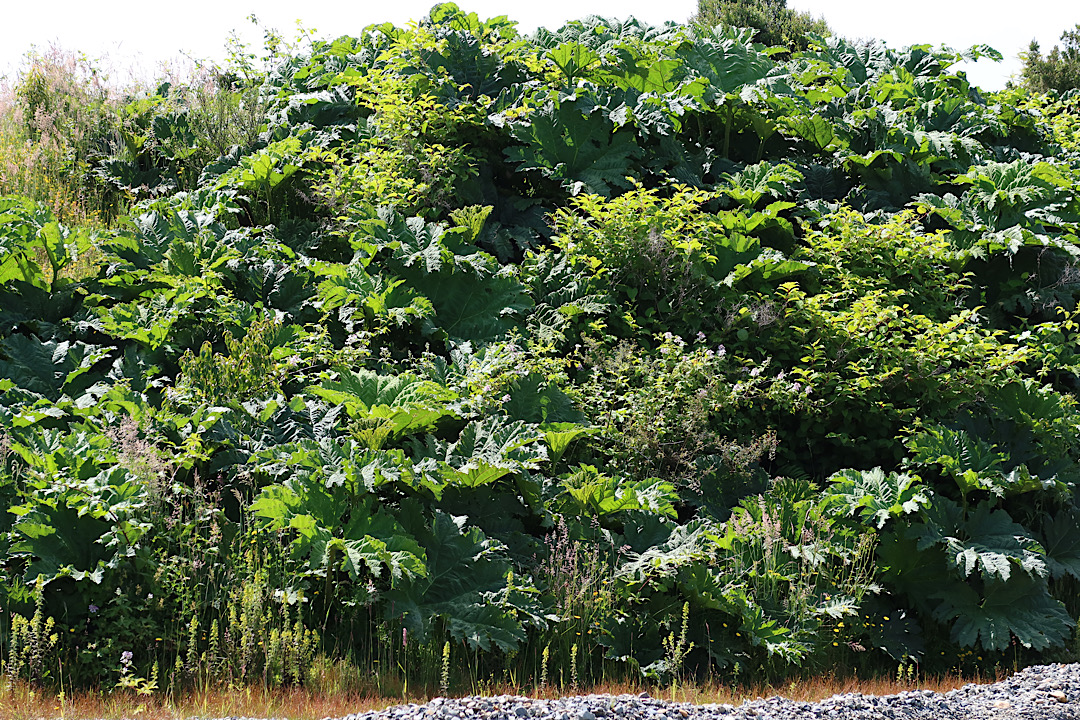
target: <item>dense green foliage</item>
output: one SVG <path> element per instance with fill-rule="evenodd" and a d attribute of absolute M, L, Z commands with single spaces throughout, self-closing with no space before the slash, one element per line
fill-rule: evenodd
<path fill-rule="evenodd" d="M 782 675 L 829 666 L 892 672 L 900 662 L 941 670 L 1064 657 L 1074 647 L 1080 562 L 1078 472 L 1080 149 L 1075 118 L 1053 98 L 986 96 L 950 67 L 977 54 L 820 38 L 780 62 L 747 29 L 586 19 L 524 38 L 505 17 L 484 21 L 447 3 L 410 29 L 372 25 L 359 35 L 274 51 L 248 90 L 225 84 L 223 109 L 167 86 L 120 106 L 114 126 L 145 133 L 111 154 L 78 158 L 101 183 L 128 191 L 131 209 L 105 228 L 60 223 L 44 197 L 0 199 L 0 494 L 11 511 L 0 518 L 0 645 L 8 677 L 149 689 L 213 680 L 300 684 L 337 659 L 384 679 L 445 685 L 492 677 L 570 685 L 628 672 L 666 681 L 686 673 Z M 213 120 L 240 112 L 236 93 L 259 100 L 258 132 L 216 145 Z"/>
<path fill-rule="evenodd" d="M 1066 30 L 1061 37 L 1064 48 L 1055 45 L 1048 55 L 1042 56 L 1039 44 L 1033 40 L 1023 58 L 1024 65 L 1022 70 L 1024 85 L 1030 89 L 1039 92 L 1055 91 L 1063 93 L 1080 88 L 1080 24 L 1073 30 Z"/>

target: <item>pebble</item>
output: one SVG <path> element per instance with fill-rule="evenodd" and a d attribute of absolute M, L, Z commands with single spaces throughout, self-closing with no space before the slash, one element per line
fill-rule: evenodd
<path fill-rule="evenodd" d="M 1028 667 L 999 683 L 982 685 L 972 684 L 941 694 L 923 690 L 907 691 L 888 696 L 871 696 L 858 693 L 838 694 L 817 703 L 798 702 L 777 697 L 756 699 L 740 705 L 672 703 L 652 698 L 646 692 L 639 695 L 595 695 L 567 697 L 554 700 L 538 700 L 514 696 L 437 698 L 426 705 L 411 704 L 391 707 L 384 710 L 347 715 L 339 720 L 421 720 L 437 718 L 457 718 L 461 720 L 516 720 L 521 717 L 539 720 L 694 720 L 826 720 L 830 718 L 845 720 L 1080 720 L 1080 663 Z"/>

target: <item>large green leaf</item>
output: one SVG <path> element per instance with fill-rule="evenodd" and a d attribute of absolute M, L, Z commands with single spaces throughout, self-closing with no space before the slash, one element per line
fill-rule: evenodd
<path fill-rule="evenodd" d="M 300 170 L 304 164 L 300 157 L 303 145 L 301 138 L 302 131 L 270 144 L 258 151 L 242 157 L 238 165 L 224 173 L 217 180 L 216 189 L 224 189 L 234 187 L 243 189 L 264 197 Z"/>
<path fill-rule="evenodd" d="M 317 439 L 305 439 L 264 450 L 252 455 L 248 462 L 260 471 L 275 477 L 292 477 L 302 480 L 306 485 L 319 485 L 331 492 L 338 492 L 333 488 L 341 488 L 345 494 L 358 496 L 376 491 L 388 484 L 399 483 L 409 488 L 421 480 L 417 478 L 411 463 L 400 450 L 374 450 L 359 442 L 349 438 L 324 437 Z M 332 422 L 332 415 L 328 413 L 327 418 Z"/>
<path fill-rule="evenodd" d="M 40 575 L 46 580 L 65 575 L 84 575 L 98 583 L 102 580 L 104 566 L 111 554 L 98 542 L 108 529 L 108 523 L 92 515 L 79 514 L 78 510 L 64 505 L 57 507 L 42 506 L 21 518 L 13 527 L 16 540 L 10 548 L 11 552 L 29 554 L 34 560 L 27 566 L 26 579 L 31 580 Z"/>
<path fill-rule="evenodd" d="M 25 578 L 30 581 L 40 575 L 47 583 L 60 576 L 101 583 L 106 571 L 116 568 L 138 555 L 144 558 L 149 554 L 141 539 L 152 527 L 145 512 L 150 503 L 148 485 L 122 467 L 114 466 L 85 479 L 74 478 L 43 472 L 32 485 L 34 491 L 27 494 L 23 503 L 10 509 L 18 518 L 12 528 L 14 541 L 10 548 L 13 553 L 24 553 L 32 559 L 26 568 Z M 61 444 L 71 445 L 69 435 Z"/>
<path fill-rule="evenodd" d="M 564 478 L 561 483 L 566 493 L 574 501 L 570 505 L 576 513 L 585 517 L 594 517 L 602 522 L 606 516 L 628 510 L 644 511 L 650 514 L 676 519 L 677 515 L 674 504 L 680 500 L 673 484 L 654 478 L 635 482 L 623 480 L 600 473 L 595 467 L 583 464 Z"/>
<path fill-rule="evenodd" d="M 71 229 L 59 223 L 51 210 L 24 198 L 14 197 L 0 197 L 0 285 L 13 281 L 23 281 L 51 292 L 67 282 L 60 274 L 64 269 L 76 262 L 90 250 L 94 238 L 84 229 Z"/>
<path fill-rule="evenodd" d="M 541 462 L 547 459 L 547 450 L 543 443 L 544 436 L 537 426 L 518 421 L 509 421 L 505 416 L 493 415 L 485 419 L 472 421 L 462 430 L 457 440 L 449 444 L 429 436 L 425 445 L 413 442 L 414 453 L 428 458 L 426 467 L 434 471 L 446 482 L 453 486 L 472 488 L 488 485 L 508 475 L 537 468 Z"/>
<path fill-rule="evenodd" d="M 578 42 L 567 42 L 561 44 L 547 53 L 546 57 L 554 63 L 564 75 L 566 83 L 572 85 L 578 77 L 585 75 L 600 64 L 601 60 L 600 56 L 591 49 Z"/>
<path fill-rule="evenodd" d="M 1042 525 L 1042 543 L 1046 551 L 1045 561 L 1051 578 L 1056 580 L 1068 576 L 1080 580 L 1080 532 L 1077 531 L 1080 526 L 1080 519 L 1075 511 L 1060 510 L 1052 516 L 1047 515 Z"/>
<path fill-rule="evenodd" d="M 597 434 L 600 429 L 582 426 L 574 423 L 546 423 L 541 426 L 549 453 L 549 458 L 553 464 L 558 462 L 569 447 L 575 440 L 581 437 Z"/>
<path fill-rule="evenodd" d="M 896 590 L 896 595 L 921 612 L 931 613 L 939 604 L 934 598 L 935 594 L 943 592 L 960 592 L 964 582 L 955 571 L 948 568 L 942 547 L 938 546 L 920 549 L 916 540 L 910 537 L 906 527 L 884 532 L 876 550 L 876 556 L 887 584 Z"/>
<path fill-rule="evenodd" d="M 993 478 L 999 474 L 1008 460 L 1008 454 L 997 450 L 994 446 L 980 438 L 973 437 L 966 431 L 939 426 L 930 428 L 908 440 L 908 446 L 914 454 L 913 463 L 924 466 L 938 466 L 954 479 L 962 493 L 966 495 L 976 490 L 990 490 L 994 485 Z"/>
<path fill-rule="evenodd" d="M 677 51 L 691 71 L 708 80 L 716 98 L 714 102 L 720 106 L 727 94 L 738 94 L 747 86 L 754 85 L 768 76 L 775 64 L 760 46 L 753 46 L 753 32 L 745 29 L 736 29 L 720 26 L 713 28 L 695 27 L 695 42 L 682 44 Z"/>
<path fill-rule="evenodd" d="M 337 381 L 325 381 L 321 385 L 311 387 L 310 391 L 334 404 L 351 404 L 358 405 L 366 409 L 381 405 L 396 407 L 406 407 L 412 404 L 424 402 L 430 398 L 436 388 L 433 384 L 410 375 L 385 376 L 368 370 L 361 369 L 354 371 L 341 371 Z"/>
<path fill-rule="evenodd" d="M 371 371 L 361 369 L 354 372 L 342 370 L 335 381 L 328 380 L 317 386 L 312 386 L 307 390 L 332 404 L 342 406 L 351 417 L 386 427 L 390 434 L 395 437 L 433 429 L 438 420 L 448 414 L 444 404 L 453 396 L 446 388 L 411 375 L 383 376 Z"/>
<path fill-rule="evenodd" d="M 941 621 L 953 621 L 951 639 L 963 646 L 972 647 L 978 642 L 987 650 L 1005 651 L 1015 638 L 1024 647 L 1040 650 L 1060 646 L 1070 637 L 1075 622 L 1062 603 L 1052 598 L 1047 591 L 1045 581 L 1018 573 L 1006 581 L 993 580 L 986 583 L 981 594 L 968 586 L 939 594 L 943 601 L 934 615 Z"/>
<path fill-rule="evenodd" d="M 382 274 L 370 274 L 359 262 L 350 265 L 330 264 L 321 264 L 316 267 L 317 272 L 327 278 L 319 286 L 318 290 L 321 310 L 325 312 L 338 310 L 339 318 L 348 308 L 357 308 L 361 314 L 360 319 L 366 321 L 367 315 L 384 320 L 394 326 L 402 326 L 433 315 L 434 311 L 429 301 L 413 289 L 404 285 L 405 281 L 401 279 L 391 279 Z"/>
<path fill-rule="evenodd" d="M 550 103 L 529 117 L 529 124 L 515 124 L 510 131 L 523 146 L 507 148 L 506 153 L 508 160 L 516 163 L 521 171 L 538 170 L 545 175 L 562 181 L 573 194 L 583 191 L 610 197 L 617 188 L 629 188 L 627 176 L 632 174 L 631 163 L 641 152 L 629 130 L 615 130 L 612 123 L 602 113 L 591 111 L 582 101 L 566 99 L 558 103 Z"/>
<path fill-rule="evenodd" d="M 465 642 L 471 647 L 486 650 L 496 647 L 504 651 L 513 651 L 525 638 L 525 632 L 507 593 L 509 565 L 503 558 L 501 543 L 487 538 L 478 528 L 466 526 L 466 518 L 452 516 L 436 510 L 430 522 L 420 525 L 421 519 L 414 516 L 410 526 L 423 543 L 427 560 L 426 573 L 421 577 L 408 578 L 387 594 L 395 613 L 400 613 L 405 626 L 421 641 L 427 637 L 436 618 L 443 618 L 452 637 Z"/>
<path fill-rule="evenodd" d="M 794 185 L 803 179 L 803 175 L 793 167 L 783 163 L 775 165 L 766 161 L 749 166 L 738 172 L 724 175 L 725 185 L 721 186 L 721 191 L 735 200 L 753 209 L 763 197 L 779 198 L 790 194 Z"/>
<path fill-rule="evenodd" d="M 153 350 L 172 344 L 176 339 L 177 326 L 190 317 L 196 308 L 215 296 L 198 282 L 190 281 L 176 288 L 157 292 L 147 301 L 134 301 L 106 307 L 100 306 L 94 309 L 96 317 L 88 321 L 92 327 L 114 337 L 133 340 Z"/>
<path fill-rule="evenodd" d="M 440 330 L 453 339 L 477 343 L 502 338 L 512 329 L 522 323 L 524 313 L 533 305 L 523 285 L 518 281 L 512 268 L 505 268 L 488 277 L 478 276 L 470 272 L 442 272 L 424 276 L 409 276 L 409 280 L 422 289 L 423 295 L 430 300 L 435 309 L 435 316 L 429 323 L 430 331 Z"/>
<path fill-rule="evenodd" d="M 985 649 L 1006 649 L 1013 634 L 1023 645 L 1040 649 L 1059 644 L 1068 636 L 1072 621 L 1061 604 L 1050 596 L 1047 587 L 1048 564 L 1041 548 L 1024 528 L 1013 521 L 1004 510 L 993 510 L 988 503 L 981 503 L 968 515 L 958 503 L 935 497 L 931 506 L 924 511 L 925 521 L 884 536 L 877 555 L 886 568 L 886 577 L 917 606 L 930 611 L 938 620 L 953 622 L 952 640 L 968 647 L 980 642 Z"/>
<path fill-rule="evenodd" d="M 288 530 L 294 534 L 291 543 L 293 558 L 304 563 L 310 571 L 319 574 L 343 568 L 354 581 L 369 576 L 378 578 L 387 572 L 391 585 L 426 572 L 424 550 L 371 495 L 358 495 L 329 479 L 325 485 L 317 476 L 308 475 L 295 477 L 281 484 L 265 487 L 250 507 L 250 511 L 274 530 Z"/>
<path fill-rule="evenodd" d="M 98 380 L 100 376 L 92 371 L 116 348 L 108 347 L 98 347 L 77 342 L 42 341 L 33 336 L 11 335 L 0 342 L 0 377 L 9 378 L 16 386 L 56 401 L 63 392 L 73 395 Z"/>
<path fill-rule="evenodd" d="M 747 633 L 752 644 L 763 647 L 770 656 L 776 655 L 786 660 L 798 664 L 810 649 L 803 643 L 792 637 L 791 630 L 767 615 L 761 606 L 754 601 L 744 588 L 732 588 L 723 595 L 728 605 L 728 609 L 740 619 L 740 630 Z"/>
<path fill-rule="evenodd" d="M 717 546 L 719 540 L 716 529 L 711 523 L 701 520 L 693 520 L 684 525 L 667 525 L 668 530 L 666 538 L 654 543 L 647 549 L 639 553 L 630 553 L 626 561 L 618 568 L 617 575 L 636 583 L 643 584 L 674 574 L 680 567 L 709 557 Z"/>
<path fill-rule="evenodd" d="M 515 420 L 543 424 L 581 422 L 584 418 L 583 414 L 576 408 L 573 400 L 562 391 L 556 382 L 534 371 L 514 380 L 508 388 L 509 399 L 502 402 L 500 410 Z"/>
<path fill-rule="evenodd" d="M 539 463 L 547 459 L 547 452 L 542 443 L 543 435 L 537 427 L 520 421 L 509 421 L 497 415 L 485 419 L 471 422 L 463 429 L 457 441 L 449 446 L 447 453 L 447 461 L 478 459 L 493 463 L 505 464 L 516 469 L 536 469 Z"/>
<path fill-rule="evenodd" d="M 985 580 L 1008 581 L 1016 568 L 1033 577 L 1045 577 L 1047 573 L 1043 549 L 1024 527 L 1013 521 L 1005 510 L 995 509 L 985 501 L 976 506 L 972 512 L 964 516 L 958 505 L 950 500 L 937 496 L 925 512 L 926 522 L 911 526 L 911 536 L 916 539 L 920 551 L 937 544 L 943 546 L 949 566 L 958 570 L 964 578 L 979 570 Z"/>
<path fill-rule="evenodd" d="M 849 515 L 860 515 L 865 522 L 875 524 L 880 530 L 890 519 L 915 512 L 929 503 L 929 498 L 919 489 L 917 476 L 893 473 L 886 475 L 880 467 L 867 471 L 848 469 L 842 470 L 830 477 L 831 484 L 826 491 L 826 497 Z"/>
<path fill-rule="evenodd" d="M 37 231 L 34 223 L 30 222 L 28 216 L 33 210 L 33 205 L 24 199 L 13 197 L 2 197 L 0 201 L 0 284 L 18 280 L 40 287 L 45 285 L 39 264 L 32 255 L 32 243 Z"/>
<path fill-rule="evenodd" d="M 527 318 L 528 332 L 541 343 L 552 344 L 565 340 L 566 334 L 574 322 L 606 313 L 610 307 L 609 300 L 592 274 L 574 266 L 573 259 L 569 253 L 556 254 L 544 252 L 528 254 L 521 264 L 522 280 L 530 287 L 530 294 L 536 305 Z"/>

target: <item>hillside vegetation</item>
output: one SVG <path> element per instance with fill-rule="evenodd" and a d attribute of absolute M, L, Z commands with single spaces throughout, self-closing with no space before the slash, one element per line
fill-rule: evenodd
<path fill-rule="evenodd" d="M 1080 138 L 1074 96 L 982 93 L 951 67 L 993 49 L 891 48 L 811 35 L 806 51 L 754 45 L 752 30 L 588 18 L 525 38 L 506 17 L 487 20 L 444 3 L 413 27 L 369 26 L 357 35 L 290 45 L 271 35 L 265 67 L 241 53 L 230 68 L 121 98 L 78 69 L 42 59 L 17 82 L 0 124 L 0 316 L 0 546 L 0 652 L 7 681 L 155 691 L 216 683 L 314 686 L 345 675 L 392 693 L 419 685 L 451 692 L 493 682 L 568 688 L 614 678 L 782 679 L 827 668 L 864 674 L 1001 668 L 1074 656 L 1080 593 L 1078 354 Z"/>

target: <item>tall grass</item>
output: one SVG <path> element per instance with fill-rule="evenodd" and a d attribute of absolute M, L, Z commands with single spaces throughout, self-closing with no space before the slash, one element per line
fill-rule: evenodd
<path fill-rule="evenodd" d="M 128 169 L 141 180 L 158 170 L 169 176 L 168 190 L 192 190 L 205 166 L 235 146 L 250 147 L 263 126 L 266 107 L 255 82 L 243 83 L 230 70 L 197 63 L 176 64 L 160 68 L 153 80 L 133 76 L 122 82 L 111 78 L 106 63 L 52 45 L 48 50 L 30 53 L 14 78 L 0 78 L 0 195 L 22 195 L 50 208 L 61 222 L 70 226 L 102 227 L 110 225 L 136 201 L 154 195 L 154 188 L 117 176 L 115 168 Z M 156 118 L 182 115 L 186 134 L 182 140 L 157 135 Z"/>
<path fill-rule="evenodd" d="M 97 66 L 85 56 L 55 47 L 30 54 L 15 79 L 0 80 L 0 194 L 24 195 L 50 207 L 62 222 L 74 225 L 100 226 L 112 220 L 120 209 L 118 198 L 97 183 L 91 173 L 91 163 L 95 157 L 107 152 L 105 141 L 114 130 L 119 98 Z"/>

